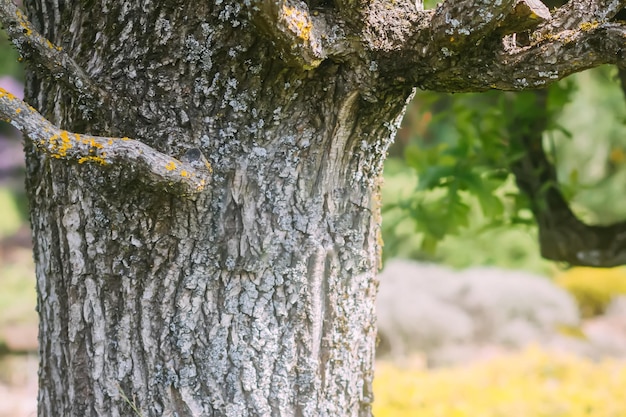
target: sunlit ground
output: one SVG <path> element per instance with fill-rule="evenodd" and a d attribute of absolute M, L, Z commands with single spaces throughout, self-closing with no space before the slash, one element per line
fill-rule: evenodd
<path fill-rule="evenodd" d="M 412 369 L 402 369 L 389 363 L 378 363 L 376 372 L 374 413 L 376 417 L 609 417 L 626 416 L 626 403 L 623 399 L 626 386 L 626 365 L 624 361 L 610 360 L 595 362 L 572 355 L 561 353 L 552 353 L 536 348 L 529 348 L 522 352 L 464 366 L 438 370 Z"/>

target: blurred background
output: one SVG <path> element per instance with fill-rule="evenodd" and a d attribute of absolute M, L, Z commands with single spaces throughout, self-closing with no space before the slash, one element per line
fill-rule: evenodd
<path fill-rule="evenodd" d="M 524 107 L 525 95 L 499 92 L 451 95 L 418 92 L 411 104 L 385 166 L 383 196 L 384 269 L 380 276 L 379 319 L 379 358 L 375 383 L 375 416 L 449 417 L 626 416 L 626 404 L 621 400 L 626 384 L 626 269 L 571 268 L 541 260 L 531 213 L 507 169 L 512 156 L 505 123 L 513 111 L 531 113 L 537 109 Z M 626 218 L 626 101 L 619 86 L 616 68 L 604 67 L 573 76 L 550 88 L 550 128 L 544 135 L 545 145 L 558 167 L 561 183 L 577 214 L 589 222 L 607 223 Z M 21 135 L 0 122 L 0 417 L 36 416 L 37 362 L 37 324 L 34 270 L 24 184 L 24 162 Z M 21 97 L 23 88 L 22 67 L 4 34 L 0 31 L 0 86 Z"/>

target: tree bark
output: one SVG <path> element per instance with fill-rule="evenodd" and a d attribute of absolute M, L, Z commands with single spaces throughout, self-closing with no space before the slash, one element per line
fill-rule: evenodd
<path fill-rule="evenodd" d="M 445 1 L 436 10 L 424 11 L 419 0 L 309 2 L 281 0 L 220 1 L 28 0 L 29 22 L 8 0 L 0 0 L 0 21 L 32 66 L 27 75 L 27 105 L 0 90 L 0 115 L 27 133 L 27 182 L 35 244 L 40 335 L 39 416 L 258 416 L 370 416 L 375 338 L 374 302 L 380 247 L 379 179 L 383 160 L 414 85 L 444 91 L 480 91 L 491 88 L 517 90 L 546 85 L 573 72 L 604 63 L 624 64 L 625 26 L 606 20 L 623 8 L 623 0 L 613 0 L 605 7 L 582 7 L 593 0 L 571 0 L 554 18 L 535 0 Z M 511 32 L 533 30 L 542 35 L 522 47 L 509 41 Z M 606 19 L 578 27 L 591 19 Z"/>
<path fill-rule="evenodd" d="M 287 67 L 277 59 L 270 43 L 257 37 L 253 29 L 233 12 L 234 3 L 215 6 L 169 2 L 138 3 L 127 1 L 103 2 L 97 7 L 43 0 L 29 3 L 32 19 L 45 36 L 68 51 L 98 85 L 126 96 L 139 113 L 125 124 L 117 123 L 116 109 L 106 109 L 101 115 L 84 117 L 71 95 L 30 71 L 26 93 L 32 104 L 58 125 L 76 131 L 141 138 L 160 151 L 177 156 L 197 147 L 208 159 L 213 169 L 211 190 L 192 199 L 178 198 L 133 180 L 132 166 L 103 170 L 99 166 L 69 164 L 44 155 L 28 146 L 28 187 L 35 240 L 40 316 L 40 373 L 39 416 L 129 416 L 132 402 L 143 416 L 370 416 L 372 399 L 371 386 L 375 338 L 374 296 L 379 247 L 378 177 L 385 152 L 411 90 L 405 87 L 372 103 L 363 102 L 346 66 L 330 62 L 312 73 Z"/>

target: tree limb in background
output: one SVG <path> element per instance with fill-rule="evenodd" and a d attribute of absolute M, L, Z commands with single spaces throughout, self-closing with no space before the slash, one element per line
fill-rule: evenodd
<path fill-rule="evenodd" d="M 105 166 L 115 164 L 139 170 L 147 179 L 149 183 L 163 186 L 167 189 L 178 191 L 185 195 L 191 195 L 203 191 L 208 184 L 211 167 L 206 163 L 198 165 L 191 162 L 183 162 L 161 153 L 139 141 L 127 138 L 98 137 L 73 133 L 60 129 L 41 116 L 36 110 L 0 87 L 0 118 L 4 119 L 29 137 L 36 148 L 53 158 L 75 162 L 79 164 L 94 163 Z"/>
<path fill-rule="evenodd" d="M 625 100 L 626 98 L 626 69 L 618 68 L 618 75 L 620 79 L 621 87 Z"/>
<path fill-rule="evenodd" d="M 523 147 L 523 155 L 511 165 L 517 184 L 521 191 L 529 197 L 531 208 L 539 227 L 539 241 L 542 256 L 548 259 L 565 262 L 574 266 L 610 267 L 626 264 L 626 221 L 609 225 L 588 225 L 577 218 L 559 189 L 556 170 L 543 149 L 542 136 L 548 125 L 548 118 L 546 108 L 547 90 L 539 90 L 535 95 L 538 112 L 532 118 L 512 120 L 509 129 L 511 139 Z"/>
<path fill-rule="evenodd" d="M 460 92 L 483 91 L 491 89 L 514 90 L 541 88 L 576 72 L 603 64 L 626 66 L 626 27 L 623 22 L 610 21 L 620 10 L 623 0 L 571 0 L 575 3 L 556 10 L 558 18 L 552 18 L 544 5 L 534 0 L 521 0 L 502 2 L 461 2 L 445 1 L 434 11 L 415 12 L 412 18 L 397 19 L 391 27 L 388 19 L 369 20 L 387 22 L 386 26 L 373 31 L 374 35 L 365 38 L 370 40 L 366 47 L 372 56 L 388 63 L 379 66 L 381 74 L 401 77 L 423 89 L 445 92 Z M 504 35 L 528 30 L 531 42 L 519 46 L 505 42 Z M 385 1 L 386 9 L 401 8 L 402 0 L 391 6 Z M 386 43 L 380 42 L 379 32 L 387 33 Z M 393 9 L 379 13 L 390 15 Z M 580 5 L 589 6 L 589 11 Z"/>

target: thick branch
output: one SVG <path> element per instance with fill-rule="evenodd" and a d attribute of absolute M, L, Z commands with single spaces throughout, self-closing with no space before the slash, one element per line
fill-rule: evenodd
<path fill-rule="evenodd" d="M 536 93 L 537 106 L 545 110 L 536 114 L 533 120 L 515 120 L 509 127 L 510 134 L 515 143 L 521 145 L 524 151 L 523 156 L 514 162 L 511 167 L 519 187 L 530 199 L 531 207 L 539 228 L 539 241 L 542 256 L 548 259 L 565 262 L 578 266 L 609 267 L 626 264 L 626 222 L 603 226 L 586 224 L 575 216 L 559 189 L 556 171 L 542 147 L 542 135 L 547 126 L 547 118 L 545 109 L 546 91 L 544 90 Z"/>
<path fill-rule="evenodd" d="M 537 27 L 540 23 L 550 21 L 551 17 L 549 10 L 540 0 L 518 0 L 511 12 L 498 27 L 498 32 L 503 35 L 518 33 Z"/>
<path fill-rule="evenodd" d="M 0 117 L 10 123 L 29 137 L 36 148 L 53 158 L 75 162 L 79 164 L 94 163 L 105 166 L 115 164 L 129 167 L 139 172 L 152 184 L 165 186 L 170 189 L 179 190 L 188 195 L 200 192 L 205 189 L 209 180 L 210 166 L 198 167 L 188 162 L 182 162 L 157 151 L 141 142 L 127 138 L 96 137 L 68 132 L 53 125 L 33 108 L 0 87 Z"/>
<path fill-rule="evenodd" d="M 399 0 L 391 2 L 383 0 L 372 0 L 364 11 L 365 26 L 363 30 L 368 49 L 375 51 L 395 51 L 404 55 L 402 59 L 414 67 L 425 59 L 444 59 L 457 54 L 468 48 L 474 48 L 484 39 L 497 32 L 501 36 L 534 27 L 549 17 L 549 13 L 544 5 L 537 0 L 506 0 L 495 2 L 488 0 L 475 1 L 471 0 L 455 1 L 449 0 L 440 4 L 436 10 L 421 10 L 413 1 Z"/>
<path fill-rule="evenodd" d="M 409 48 L 413 37 L 426 34 L 431 24 L 435 10 L 418 10 L 415 3 L 411 0 L 397 0 L 392 3 L 386 0 L 371 0 L 363 13 L 362 19 L 363 23 L 362 37 L 367 49 L 374 51 L 381 51 L 385 52 L 392 51 L 400 52 Z"/>
<path fill-rule="evenodd" d="M 426 89 L 444 92 L 460 92 L 483 91 L 490 89 L 519 90 L 544 87 L 570 74 L 603 64 L 615 64 L 626 68 L 626 24 L 610 21 L 620 10 L 626 0 L 573 0 L 555 12 L 556 17 L 552 18 L 546 7 L 537 0 L 509 0 L 501 2 L 483 1 L 445 1 L 434 11 L 408 13 L 405 0 L 399 0 L 376 14 L 389 18 L 373 19 L 368 17 L 364 31 L 366 46 L 378 64 L 379 71 L 385 79 L 397 80 Z M 518 38 L 523 46 L 516 44 L 514 39 L 504 39 L 506 34 L 527 32 Z M 374 0 L 370 4 L 370 8 L 382 0 Z"/>
<path fill-rule="evenodd" d="M 456 77 L 462 79 L 463 83 L 472 82 L 472 71 L 481 72 L 485 65 L 493 61 L 505 35 L 532 29 L 550 18 L 550 13 L 539 0 L 471 1 L 444 1 L 436 10 L 416 11 L 415 6 L 410 12 L 405 0 L 399 0 L 390 4 L 381 0 L 373 0 L 371 4 L 364 31 L 366 46 L 378 62 L 381 74 L 406 81 L 411 84 L 440 91 L 457 91 Z M 448 78 L 452 79 L 451 85 L 445 85 Z M 379 3 L 380 7 L 374 11 L 373 6 Z M 472 85 L 469 90 L 477 90 Z M 467 91 L 462 86 L 460 91 Z M 378 17 L 374 20 L 371 15 Z M 491 87 L 485 86 L 483 90 Z"/>
<path fill-rule="evenodd" d="M 576 30 L 569 30 L 547 35 L 527 47 L 507 49 L 500 44 L 492 46 L 491 50 L 477 49 L 468 53 L 456 61 L 449 67 L 423 79 L 419 84 L 422 88 L 440 91 L 458 92 L 483 91 L 488 89 L 519 90 L 544 87 L 571 74 L 604 64 L 615 64 L 621 67 L 626 67 L 626 26 L 618 23 L 585 23 Z"/>

